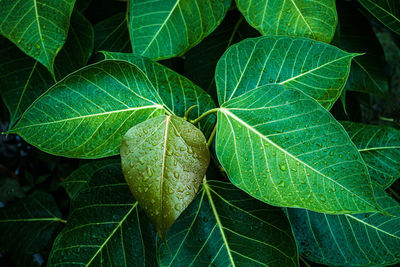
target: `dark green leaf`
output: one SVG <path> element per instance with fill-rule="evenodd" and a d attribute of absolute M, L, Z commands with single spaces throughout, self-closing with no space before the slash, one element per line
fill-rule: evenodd
<path fill-rule="evenodd" d="M 129 23 L 129 27 L 133 52 L 153 59 L 164 59 L 184 54 L 187 50 L 196 45 L 216 28 L 223 19 L 231 4 L 231 0 L 196 0 L 192 1 L 168 0 L 153 0 L 150 5 L 146 0 L 134 0 L 130 2 Z"/>
<path fill-rule="evenodd" d="M 393 216 L 384 215 L 380 213 L 368 213 L 353 215 L 348 214 L 344 215 L 328 215 L 309 211 L 301 209 L 288 209 L 288 214 L 299 248 L 299 252 L 306 257 L 313 261 L 331 266 L 380 266 L 400 263 L 400 205 L 382 190 L 376 187 L 375 193 L 378 202 L 385 211 Z"/>
<path fill-rule="evenodd" d="M 398 34 L 400 34 L 400 2 L 397 0 L 358 0 L 365 8 L 381 22 L 393 31 Z"/>
<path fill-rule="evenodd" d="M 51 88 L 31 105 L 14 128 L 8 132 L 17 133 L 29 143 L 48 153 L 67 157 L 86 158 L 99 158 L 118 154 L 121 140 L 126 131 L 138 123 L 155 116 L 165 114 L 161 99 L 148 79 L 139 68 L 127 62 L 112 60 L 108 60 L 91 65 L 71 74 Z"/>
<path fill-rule="evenodd" d="M 164 239 L 169 228 L 182 212 L 190 203 L 196 194 L 207 169 L 210 159 L 209 152 L 204 134 L 192 124 L 181 118 L 173 116 L 160 116 L 141 123 L 133 127 L 127 132 L 122 141 L 121 148 L 122 169 L 126 180 L 135 198 L 155 225 L 160 236 Z"/>
<path fill-rule="evenodd" d="M 168 249 L 163 242 L 159 246 L 159 261 L 161 266 L 298 266 L 298 258 L 296 245 L 287 220 L 279 208 L 269 206 L 250 197 L 230 184 L 216 181 L 209 181 L 203 184 L 202 189 L 192 203 L 171 228 L 167 236 Z"/>
<path fill-rule="evenodd" d="M 337 18 L 336 5 L 335 0 L 326 0 L 322 1 L 314 0 L 285 0 L 263 1 L 241 0 L 236 0 L 238 8 L 243 14 L 247 21 L 264 35 L 283 35 L 307 37 L 329 43 L 332 39 L 334 35 L 338 19 Z"/>
<path fill-rule="evenodd" d="M 352 140 L 359 150 L 368 168 L 371 179 L 383 187 L 387 188 L 400 177 L 400 131 L 388 126 L 365 125 L 365 124 L 350 122 L 341 122 Z"/>
<path fill-rule="evenodd" d="M 139 208 L 137 203 L 133 198 L 128 186 L 125 182 L 122 174 L 120 165 L 117 161 L 114 165 L 110 164 L 107 168 L 102 168 L 86 175 L 81 176 L 81 180 L 86 180 L 85 187 L 71 203 L 71 210 L 67 225 L 57 238 L 55 242 L 49 259 L 48 266 L 74 266 L 78 265 L 89 266 L 99 266 L 103 265 L 110 266 L 156 266 L 155 257 L 155 243 L 156 233 L 150 222 Z"/>
<path fill-rule="evenodd" d="M 219 102 L 221 105 L 229 100 L 255 88 L 268 84 L 278 84 L 298 88 L 321 103 L 324 107 L 329 109 L 339 97 L 349 74 L 351 61 L 356 54 L 347 53 L 333 46 L 306 38 L 281 36 L 269 36 L 244 40 L 228 49 L 218 63 L 216 71 L 216 82 Z"/>
<path fill-rule="evenodd" d="M 53 74 L 54 62 L 57 54 L 61 49 L 67 39 L 70 17 L 74 6 L 75 0 L 34 0 L 30 1 L 22 0 L 0 0 L 0 33 L 18 46 L 21 50 L 41 63 Z"/>
<path fill-rule="evenodd" d="M 254 89 L 223 104 L 217 115 L 216 153 L 231 182 L 254 197 L 272 205 L 305 208 L 316 211 L 334 214 L 347 213 L 356 213 L 374 211 L 379 209 L 374 198 L 367 169 L 358 151 L 341 125 L 334 119 L 332 115 L 313 99 L 298 90 L 276 85 L 272 85 Z"/>

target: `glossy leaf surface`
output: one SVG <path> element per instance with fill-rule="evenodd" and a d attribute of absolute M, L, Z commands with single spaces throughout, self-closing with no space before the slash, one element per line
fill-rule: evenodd
<path fill-rule="evenodd" d="M 75 0 L 33 0 L 29 1 L 23 0 L 0 0 L 0 33 L 19 47 L 22 51 L 40 62 L 51 72 L 53 72 L 54 62 L 56 56 L 61 49 L 65 42 L 67 37 L 70 19 L 71 14 L 74 6 Z"/>
<path fill-rule="evenodd" d="M 299 246 L 299 252 L 306 257 L 313 261 L 331 266 L 380 266 L 400 263 L 400 205 L 382 190 L 378 189 L 375 192 L 378 202 L 391 216 L 384 215 L 379 213 L 368 213 L 352 215 L 348 214 L 344 215 L 330 215 L 318 213 L 300 209 L 288 209 L 288 213 L 290 222 Z"/>
<path fill-rule="evenodd" d="M 400 34 L 400 5 L 399 1 L 395 0 L 358 0 L 365 8 L 381 22 L 393 31 L 398 34 Z"/>
<path fill-rule="evenodd" d="M 240 190 L 228 183 L 217 181 L 208 181 L 202 188 L 194 201 L 171 228 L 167 236 L 168 251 L 164 243 L 160 243 L 158 247 L 159 261 L 161 266 L 205 266 L 209 265 L 216 266 L 298 266 L 298 258 L 296 245 L 291 232 L 290 227 L 281 209 L 269 206 L 250 197 Z"/>
<path fill-rule="evenodd" d="M 48 153 L 69 157 L 82 158 L 99 158 L 118 154 L 121 140 L 126 131 L 135 125 L 151 117 L 164 114 L 162 101 L 147 78 L 139 68 L 126 62 L 112 60 L 97 63 L 84 68 L 68 76 L 51 88 L 31 105 L 10 133 L 17 133 L 29 143 Z"/>
<path fill-rule="evenodd" d="M 330 108 L 339 97 L 349 74 L 351 61 L 356 54 L 350 54 L 330 45 L 304 38 L 281 36 L 270 36 L 244 40 L 228 49 L 217 64 L 216 75 L 216 81 L 219 103 L 222 104 L 255 88 L 268 84 L 278 84 L 297 88 L 318 101 L 326 108 Z"/>
<path fill-rule="evenodd" d="M 132 193 L 146 213 L 155 225 L 160 236 L 164 239 L 169 228 L 172 224 L 193 199 L 196 194 L 207 169 L 210 159 L 209 152 L 204 134 L 192 124 L 181 118 L 173 116 L 160 116 L 141 123 L 131 128 L 124 136 L 121 146 L 121 156 L 123 173 Z"/>
<path fill-rule="evenodd" d="M 279 0 L 267 1 L 236 0 L 238 8 L 243 14 L 247 21 L 264 35 L 284 35 L 306 37 L 322 41 L 329 43 L 333 38 L 338 20 L 337 16 L 335 0 L 327 0 L 323 1 L 311 0 Z"/>
<path fill-rule="evenodd" d="M 359 150 L 364 160 L 368 167 L 369 173 L 372 180 L 384 187 L 388 187 L 400 177 L 400 131 L 388 126 L 367 125 L 365 124 L 350 122 L 341 122 L 352 140 Z"/>
<path fill-rule="evenodd" d="M 217 156 L 232 183 L 256 198 L 273 205 L 280 206 L 305 208 L 316 211 L 334 214 L 343 213 L 355 213 L 377 211 L 377 206 L 373 194 L 367 169 L 358 151 L 340 124 L 334 119 L 332 115 L 314 100 L 299 90 L 287 88 L 280 86 L 265 86 L 248 92 L 225 103 L 218 112 L 218 117 L 216 141 L 216 150 Z"/>
<path fill-rule="evenodd" d="M 60 265 L 65 266 L 74 266 L 78 265 L 91 266 L 111 265 L 118 266 L 135 266 L 142 265 L 155 266 L 155 241 L 156 233 L 152 225 L 140 209 L 137 202 L 133 198 L 128 186 L 125 182 L 122 173 L 120 164 L 116 163 L 89 173 L 83 174 L 80 178 L 85 181 L 86 185 L 71 202 L 70 214 L 67 225 L 55 240 L 49 259 L 48 266 Z"/>
<path fill-rule="evenodd" d="M 153 59 L 163 59 L 181 55 L 189 49 L 197 44 L 217 27 L 224 17 L 230 6 L 232 0 L 195 0 L 191 1 L 173 0 L 157 0 L 149 2 L 144 0 L 134 0 L 130 2 L 129 23 L 129 27 L 133 52 Z"/>

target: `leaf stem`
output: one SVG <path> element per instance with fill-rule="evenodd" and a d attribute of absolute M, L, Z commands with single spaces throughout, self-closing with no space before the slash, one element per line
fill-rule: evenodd
<path fill-rule="evenodd" d="M 299 256 L 299 259 L 303 262 L 306 267 L 311 267 L 311 266 L 303 257 Z"/>
<path fill-rule="evenodd" d="M 190 111 L 196 107 L 198 107 L 198 105 L 194 105 L 190 107 L 186 112 L 184 116 L 184 119 L 187 120 L 188 120 L 190 112 Z"/>
<path fill-rule="evenodd" d="M 400 195 L 391 188 L 388 188 L 388 189 L 393 197 L 398 201 L 400 202 Z"/>
<path fill-rule="evenodd" d="M 194 124 L 198 123 L 200 120 L 209 115 L 218 111 L 219 109 L 220 108 L 216 108 L 209 110 L 205 112 L 197 118 L 193 120 L 190 120 L 191 123 Z"/>
<path fill-rule="evenodd" d="M 216 134 L 217 125 L 216 123 L 213 129 L 207 142 L 207 146 L 210 147 L 214 138 Z"/>

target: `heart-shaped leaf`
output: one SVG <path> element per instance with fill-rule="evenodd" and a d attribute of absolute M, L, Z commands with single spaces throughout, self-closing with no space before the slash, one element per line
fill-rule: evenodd
<path fill-rule="evenodd" d="M 243 14 L 247 21 L 264 35 L 283 35 L 307 37 L 329 43 L 334 36 L 337 23 L 336 0 L 330 0 L 319 1 L 315 0 L 285 0 L 263 1 L 241 0 L 236 0 L 238 8 Z"/>
<path fill-rule="evenodd" d="M 136 54 L 145 56 L 154 59 L 163 59 L 181 55 L 189 49 L 197 44 L 217 27 L 224 17 L 230 6 L 232 0 L 195 0 L 191 1 L 171 0 L 153 0 L 150 5 L 146 0 L 134 0 L 130 2 L 129 23 L 129 27 L 133 51 Z"/>
<path fill-rule="evenodd" d="M 358 0 L 365 8 L 381 22 L 393 31 L 398 34 L 400 34 L 400 4 L 398 0 Z"/>
<path fill-rule="evenodd" d="M 164 242 L 158 246 L 159 262 L 161 266 L 281 266 L 298 266 L 297 248 L 287 220 L 281 209 L 267 205 L 250 197 L 240 190 L 228 183 L 217 181 L 207 181 L 193 202 L 171 228 L 167 235 L 167 248 Z"/>
<path fill-rule="evenodd" d="M 124 180 L 120 163 L 115 160 L 113 165 L 110 161 L 98 161 L 105 163 L 106 167 L 97 169 L 92 165 L 92 172 L 83 172 L 80 178 L 85 184 L 84 188 L 79 189 L 75 198 L 71 200 L 70 214 L 67 225 L 55 240 L 47 266 L 68 265 L 99 266 L 103 265 L 124 266 L 136 266 L 145 262 L 149 266 L 156 266 L 155 244 L 156 232 L 150 221 L 146 217 L 133 198 L 128 186 Z"/>
<path fill-rule="evenodd" d="M 133 127 L 127 132 L 122 141 L 121 150 L 122 167 L 125 178 L 134 196 L 138 201 L 148 216 L 154 223 L 160 236 L 164 239 L 169 228 L 176 219 L 195 197 L 208 166 L 210 157 L 205 137 L 200 130 L 186 120 L 172 116 L 160 116 L 141 123 Z"/>
<path fill-rule="evenodd" d="M 254 197 L 272 205 L 304 208 L 316 211 L 334 214 L 343 213 L 357 213 L 375 211 L 379 209 L 374 198 L 367 169 L 358 151 L 341 125 L 334 119 L 332 115 L 314 100 L 299 90 L 277 85 L 272 85 L 255 89 L 224 103 L 218 112 L 217 118 L 216 153 L 231 182 Z"/>
<path fill-rule="evenodd" d="M 371 179 L 383 187 L 386 188 L 395 182 L 400 176 L 400 131 L 388 126 L 367 125 L 359 123 L 349 122 L 341 122 L 353 142 L 359 150 L 362 157 L 367 165 Z"/>
<path fill-rule="evenodd" d="M 348 77 L 352 58 L 357 55 L 345 52 L 333 46 L 320 42 L 298 37 L 275 36 L 248 39 L 230 47 L 224 54 L 218 62 L 215 76 L 219 101 L 221 105 L 227 101 L 255 88 L 268 84 L 278 84 L 297 88 L 321 103 L 325 108 L 329 109 L 339 97 Z"/>
<path fill-rule="evenodd" d="M 57 54 L 61 49 L 67 38 L 71 14 L 74 6 L 75 0 L 34 0 L 30 1 L 20 0 L 0 0 L 0 33 L 19 47 L 22 51 L 40 62 L 53 74 L 54 62 Z"/>
<path fill-rule="evenodd" d="M 99 158 L 118 154 L 121 140 L 126 131 L 134 125 L 155 116 L 165 113 L 161 100 L 153 86 L 143 72 L 137 67 L 127 62 L 111 60 L 97 63 L 81 69 L 71 74 L 51 88 L 30 106 L 16 125 L 9 133 L 17 133 L 31 144 L 48 153 L 69 157 L 84 158 Z"/>

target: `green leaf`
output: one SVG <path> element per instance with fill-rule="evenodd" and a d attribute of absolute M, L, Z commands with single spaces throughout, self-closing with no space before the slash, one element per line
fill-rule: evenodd
<path fill-rule="evenodd" d="M 330 215 L 313 212 L 301 209 L 288 209 L 288 214 L 297 243 L 301 254 L 313 261 L 331 266 L 383 266 L 400 263 L 400 207 L 398 203 L 389 196 L 382 190 L 377 187 L 375 193 L 378 202 L 383 209 L 393 216 L 384 215 L 380 213 L 368 213 L 353 215 L 348 214 L 344 215 Z"/>
<path fill-rule="evenodd" d="M 162 101 L 147 78 L 139 68 L 127 62 L 112 60 L 108 60 L 91 65 L 71 74 L 51 88 L 33 103 L 22 116 L 20 120 L 8 133 L 17 133 L 29 143 L 48 153 L 67 157 L 84 158 L 99 158 L 118 154 L 121 141 L 124 134 L 133 126 L 149 118 L 164 114 L 165 110 L 162 105 Z"/>
<path fill-rule="evenodd" d="M 365 55 L 361 55 L 353 59 L 350 74 L 345 87 L 346 90 L 368 93 L 383 97 L 387 96 L 388 92 L 388 80 L 385 74 L 385 57 L 381 45 L 367 19 L 355 8 L 353 8 L 353 3 L 346 3 L 344 2 L 338 5 L 340 25 L 340 39 L 339 43 L 340 47 L 350 52 L 366 53 Z"/>
<path fill-rule="evenodd" d="M 106 19 L 98 23 L 94 26 L 95 36 L 95 50 L 99 51 L 103 50 L 115 52 L 131 52 L 130 40 L 127 22 L 127 17 L 125 13 L 118 13 L 113 16 Z"/>
<path fill-rule="evenodd" d="M 350 54 L 330 45 L 304 38 L 281 36 L 269 36 L 244 40 L 228 49 L 218 62 L 215 76 L 217 88 L 219 103 L 222 104 L 229 100 L 255 88 L 268 84 L 278 84 L 297 88 L 317 100 L 320 104 L 329 109 L 339 97 L 349 74 L 351 61 L 356 54 Z"/>
<path fill-rule="evenodd" d="M 400 131 L 388 126 L 367 125 L 359 123 L 349 122 L 341 122 L 352 140 L 359 150 L 368 168 L 370 176 L 373 182 L 377 183 L 383 187 L 386 188 L 393 184 L 400 176 Z"/>
<path fill-rule="evenodd" d="M 48 266 L 60 265 L 65 266 L 81 265 L 88 266 L 99 266 L 103 265 L 112 266 L 133 266 L 142 265 L 156 266 L 155 243 L 156 233 L 150 222 L 138 207 L 138 203 L 134 200 L 128 186 L 124 180 L 119 163 L 115 162 L 114 166 L 110 164 L 107 168 L 101 168 L 86 175 L 81 176 L 81 180 L 86 180 L 85 189 L 81 190 L 77 197 L 71 201 L 71 207 L 68 222 L 64 229 L 58 236 L 54 243 L 49 259 Z"/>
<path fill-rule="evenodd" d="M 167 236 L 168 249 L 163 242 L 158 247 L 159 262 L 161 266 L 283 266 L 298 266 L 298 258 L 296 245 L 290 229 L 290 226 L 281 209 L 269 206 L 248 196 L 230 184 L 217 181 L 207 181 L 193 202 L 171 228 Z"/>
<path fill-rule="evenodd" d="M 38 191 L 12 205 L 0 209 L 0 252 L 10 255 L 19 266 L 29 266 L 34 254 L 40 253 L 45 257 L 46 251 L 50 247 L 52 242 L 61 226 L 65 221 L 61 219 L 61 214 L 53 197 L 47 193 Z"/>
<path fill-rule="evenodd" d="M 336 5 L 335 0 L 326 0 L 322 1 L 312 0 L 285 0 L 263 1 L 241 0 L 236 0 L 237 6 L 249 23 L 264 35 L 284 35 L 306 37 L 322 41 L 329 43 L 332 39 L 334 35 L 338 19 L 337 18 Z"/>
<path fill-rule="evenodd" d="M 400 35 L 400 3 L 396 0 L 358 0 L 367 10 L 381 22 L 386 26 L 396 33 Z"/>
<path fill-rule="evenodd" d="M 358 151 L 340 124 L 334 119 L 332 115 L 314 100 L 298 90 L 277 85 L 272 85 L 254 89 L 225 103 L 217 113 L 216 154 L 232 183 L 256 198 L 272 205 L 304 208 L 316 211 L 334 214 L 345 213 L 356 213 L 374 211 L 379 209 L 374 198 L 367 169 Z"/>
<path fill-rule="evenodd" d="M 208 94 L 185 77 L 158 63 L 146 58 L 132 54 L 102 52 L 106 59 L 112 59 L 125 60 L 139 67 L 147 76 L 162 99 L 165 105 L 177 116 L 183 117 L 188 109 L 196 104 L 197 107 L 190 112 L 190 118 L 193 119 L 198 117 L 208 110 L 215 108 L 215 104 L 209 94 Z M 209 116 L 198 124 L 199 128 L 207 135 L 211 132 L 215 122 L 215 116 Z"/>
<path fill-rule="evenodd" d="M 30 1 L 20 0 L 0 0 L 0 33 L 19 47 L 23 52 L 37 60 L 41 63 L 53 74 L 54 63 L 56 56 L 61 49 L 67 39 L 70 17 L 74 6 L 75 0 L 54 0 L 50 1 L 46 0 L 34 0 Z"/>
<path fill-rule="evenodd" d="M 133 127 L 127 132 L 122 141 L 121 150 L 122 169 L 126 180 L 135 198 L 155 225 L 160 237 L 164 240 L 168 229 L 194 198 L 206 172 L 210 159 L 209 151 L 203 133 L 192 124 L 181 118 L 173 116 L 160 116 L 141 123 Z"/>
<path fill-rule="evenodd" d="M 231 0 L 197 0 L 189 2 L 177 0 L 156 0 L 151 2 L 151 4 L 144 0 L 134 0 L 130 2 L 129 23 L 129 27 L 133 52 L 136 54 L 142 55 L 152 59 L 164 59 L 184 54 L 187 50 L 196 45 L 216 28 L 222 20 L 230 7 Z"/>

